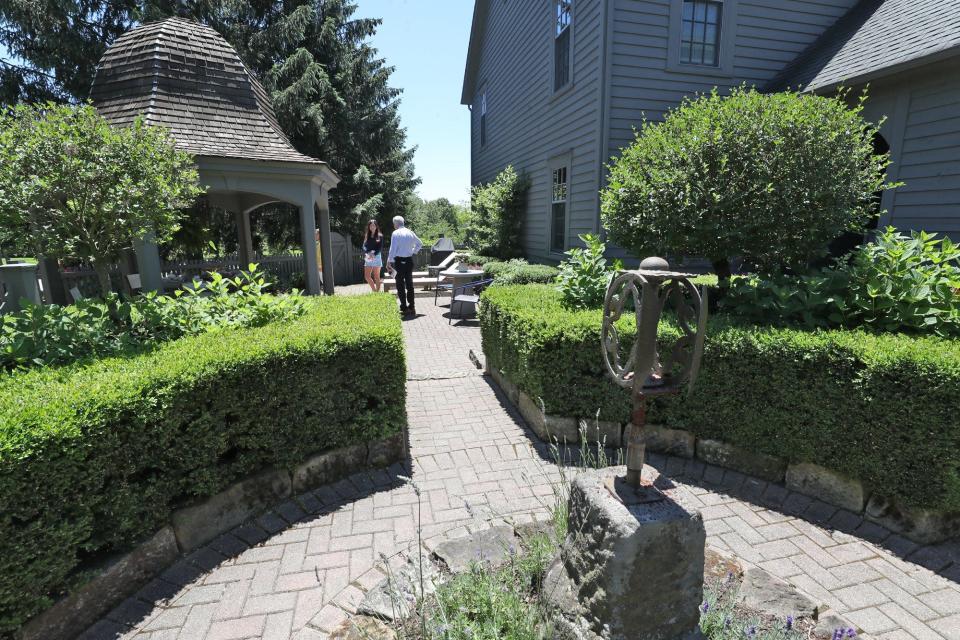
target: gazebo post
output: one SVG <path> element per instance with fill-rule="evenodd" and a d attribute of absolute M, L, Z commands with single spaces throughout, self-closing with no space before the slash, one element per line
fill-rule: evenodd
<path fill-rule="evenodd" d="M 317 243 L 315 235 L 316 229 L 316 216 L 314 210 L 314 201 L 311 193 L 300 206 L 301 241 L 304 254 L 306 292 L 310 295 L 321 295 L 321 287 L 316 253 Z"/>
<path fill-rule="evenodd" d="M 143 239 L 134 241 L 134 248 L 140 275 L 142 291 L 163 291 L 161 262 L 158 248 L 153 234 L 149 233 Z"/>
<path fill-rule="evenodd" d="M 326 186 L 322 187 L 313 186 L 313 196 L 319 211 L 318 227 L 322 249 L 321 255 L 323 263 L 323 270 L 324 276 L 323 283 L 324 293 L 328 295 L 335 295 L 334 265 L 332 251 L 332 239 L 330 227 L 330 216 L 328 200 L 328 190 Z"/>
<path fill-rule="evenodd" d="M 238 258 L 240 263 L 241 269 L 246 270 L 250 264 L 254 262 L 255 257 L 253 249 L 250 215 L 250 211 L 236 210 L 234 216 L 238 233 Z"/>

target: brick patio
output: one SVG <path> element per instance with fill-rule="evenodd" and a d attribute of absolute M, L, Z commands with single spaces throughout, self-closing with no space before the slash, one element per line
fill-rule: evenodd
<path fill-rule="evenodd" d="M 176 564 L 82 636 L 86 639 L 189 640 L 322 639 L 354 609 L 364 593 L 384 575 L 378 567 L 383 556 L 395 560 L 416 545 L 417 499 L 413 489 L 398 478 L 409 473 L 404 465 L 360 475 L 287 502 L 256 521 L 240 527 Z M 923 548 L 848 513 L 767 483 L 697 462 L 653 455 L 649 462 L 678 482 L 686 484 L 701 502 L 710 544 L 785 578 L 876 637 L 892 640 L 937 638 L 960 639 L 960 542 Z M 558 472 L 545 446 L 532 441 L 520 418 L 468 358 L 469 350 L 481 350 L 477 323 L 447 324 L 444 307 L 434 308 L 432 298 L 417 300 L 420 317 L 404 322 L 408 353 L 408 411 L 413 478 L 422 492 L 420 511 L 426 547 L 495 521 L 526 522 L 547 517 Z"/>

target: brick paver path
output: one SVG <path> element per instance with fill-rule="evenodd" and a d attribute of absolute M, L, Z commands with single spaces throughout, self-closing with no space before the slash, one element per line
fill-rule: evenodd
<path fill-rule="evenodd" d="M 83 639 L 192 640 L 298 639 L 323 638 L 355 608 L 363 593 L 384 576 L 377 566 L 383 556 L 392 558 L 416 545 L 417 498 L 412 488 L 397 478 L 410 472 L 397 464 L 389 470 L 360 475 L 287 502 L 261 518 L 233 531 L 175 565 L 83 635 Z M 938 638 L 960 639 L 960 544 L 921 548 L 849 513 L 760 481 L 694 461 L 651 456 L 651 464 L 690 489 L 701 503 L 710 543 L 786 579 L 839 612 L 873 636 L 890 640 Z M 404 323 L 408 352 L 408 409 L 413 477 L 422 492 L 421 514 L 427 549 L 439 538 L 459 536 L 494 519 L 523 522 L 546 517 L 558 471 L 543 444 L 534 446 L 522 422 L 467 357 L 471 348 L 479 353 L 480 337 L 474 322 L 448 327 L 444 307 L 434 308 L 432 299 L 417 299 L 421 317 Z"/>

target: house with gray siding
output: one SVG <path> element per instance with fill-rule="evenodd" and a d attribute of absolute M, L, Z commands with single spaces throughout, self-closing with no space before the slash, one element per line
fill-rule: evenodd
<path fill-rule="evenodd" d="M 846 86 L 854 96 L 869 84 L 866 118 L 882 123 L 880 147 L 890 149 L 893 159 L 889 179 L 907 184 L 884 194 L 881 224 L 948 234 L 960 241 L 960 3 L 935 0 L 476 0 L 461 102 L 470 108 L 472 184 L 486 183 L 510 163 L 531 179 L 523 242 L 530 260 L 557 261 L 582 233 L 600 232 L 599 193 L 604 184 L 607 162 L 633 140 L 634 130 L 644 119 L 656 121 L 687 96 L 746 84 L 767 91 L 797 88 L 826 95 Z"/>

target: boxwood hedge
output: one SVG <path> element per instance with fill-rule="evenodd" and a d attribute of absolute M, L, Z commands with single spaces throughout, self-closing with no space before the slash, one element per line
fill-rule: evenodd
<path fill-rule="evenodd" d="M 122 549 L 157 531 L 177 505 L 216 493 L 240 478 L 266 467 L 287 468 L 320 451 L 399 433 L 405 422 L 405 364 L 401 328 L 391 296 L 313 299 L 304 317 L 253 329 L 228 329 L 167 343 L 147 354 L 101 360 L 81 366 L 40 370 L 0 377 L 0 637 L 47 606 L 82 570 L 84 561 L 103 552 Z"/>
<path fill-rule="evenodd" d="M 816 463 L 862 480 L 869 490 L 900 499 L 908 505 L 950 511 L 960 510 L 960 341 L 893 334 L 878 335 L 857 331 L 811 331 L 753 326 L 718 316 L 709 323 L 702 372 L 692 395 L 658 403 L 649 414 L 650 421 L 693 431 L 700 437 L 716 439 L 795 462 Z M 489 366 L 497 367 L 532 397 L 541 397 L 549 414 L 593 418 L 627 422 L 630 404 L 628 392 L 615 387 L 604 375 L 600 345 L 601 312 L 563 310 L 557 292 L 546 286 L 489 288 L 484 294 L 480 315 L 484 352 Z M 660 338 L 667 343 L 675 331 L 666 325 Z M 630 336 L 628 324 L 621 329 Z"/>

